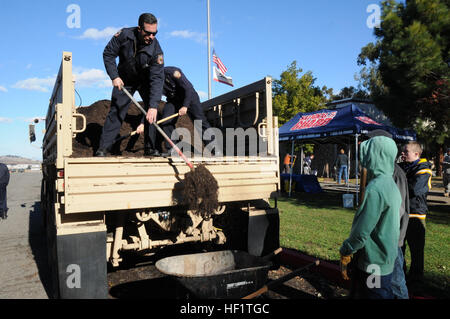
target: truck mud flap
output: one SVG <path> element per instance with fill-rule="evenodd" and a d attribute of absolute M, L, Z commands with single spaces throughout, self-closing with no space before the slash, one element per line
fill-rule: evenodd
<path fill-rule="evenodd" d="M 273 251 L 279 247 L 279 219 L 278 208 L 273 209 L 257 210 L 249 212 L 248 235 L 248 252 L 255 256 L 265 255 Z"/>
<path fill-rule="evenodd" d="M 106 299 L 108 295 L 107 286 L 106 240 L 106 231 L 100 231 L 98 232 L 93 232 L 62 235 L 57 235 L 57 251 L 58 269 L 59 297 L 65 299 Z"/>

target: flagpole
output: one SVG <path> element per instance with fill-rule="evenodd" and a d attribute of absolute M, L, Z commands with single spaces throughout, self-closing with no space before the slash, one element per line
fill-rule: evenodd
<path fill-rule="evenodd" d="M 207 30 L 208 54 L 208 98 L 210 99 L 212 98 L 211 87 L 211 65 L 210 38 L 210 0 L 207 0 Z"/>

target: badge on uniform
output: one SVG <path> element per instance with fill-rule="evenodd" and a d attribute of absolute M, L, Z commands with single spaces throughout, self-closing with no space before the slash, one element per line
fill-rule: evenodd
<path fill-rule="evenodd" d="M 164 59 L 163 54 L 159 54 L 157 57 L 157 63 L 160 64 L 164 64 Z"/>
<path fill-rule="evenodd" d="M 181 73 L 177 70 L 175 70 L 173 74 L 174 78 L 178 78 L 177 79 L 181 78 Z"/>
<path fill-rule="evenodd" d="M 114 36 L 117 37 L 121 34 L 122 30 L 121 28 Z"/>

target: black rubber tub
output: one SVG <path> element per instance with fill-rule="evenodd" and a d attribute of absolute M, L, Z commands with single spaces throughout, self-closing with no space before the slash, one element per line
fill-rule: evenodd
<path fill-rule="evenodd" d="M 236 251 L 228 250 L 213 252 L 183 255 L 168 257 L 160 260 L 156 262 L 156 268 L 161 272 L 178 280 L 189 292 L 194 298 L 205 299 L 234 299 L 243 297 L 259 289 L 266 283 L 269 269 L 273 263 L 262 257 L 253 256 L 243 251 Z"/>

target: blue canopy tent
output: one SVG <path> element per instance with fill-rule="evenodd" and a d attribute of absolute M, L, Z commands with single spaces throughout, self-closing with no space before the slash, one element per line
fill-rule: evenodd
<path fill-rule="evenodd" d="M 279 129 L 279 141 L 292 141 L 292 153 L 294 153 L 294 141 L 299 141 L 313 143 L 350 143 L 354 138 L 356 151 L 358 150 L 358 138 L 365 135 L 374 130 L 383 130 L 392 134 L 394 140 L 398 142 L 405 142 L 411 140 L 416 140 L 416 133 L 411 130 L 404 130 L 383 124 L 376 121 L 370 117 L 354 104 L 343 107 L 334 109 L 325 109 L 309 113 L 299 113 L 281 127 Z M 355 155 L 355 171 L 358 171 L 358 152 Z M 356 173 L 358 183 L 358 176 Z"/>

